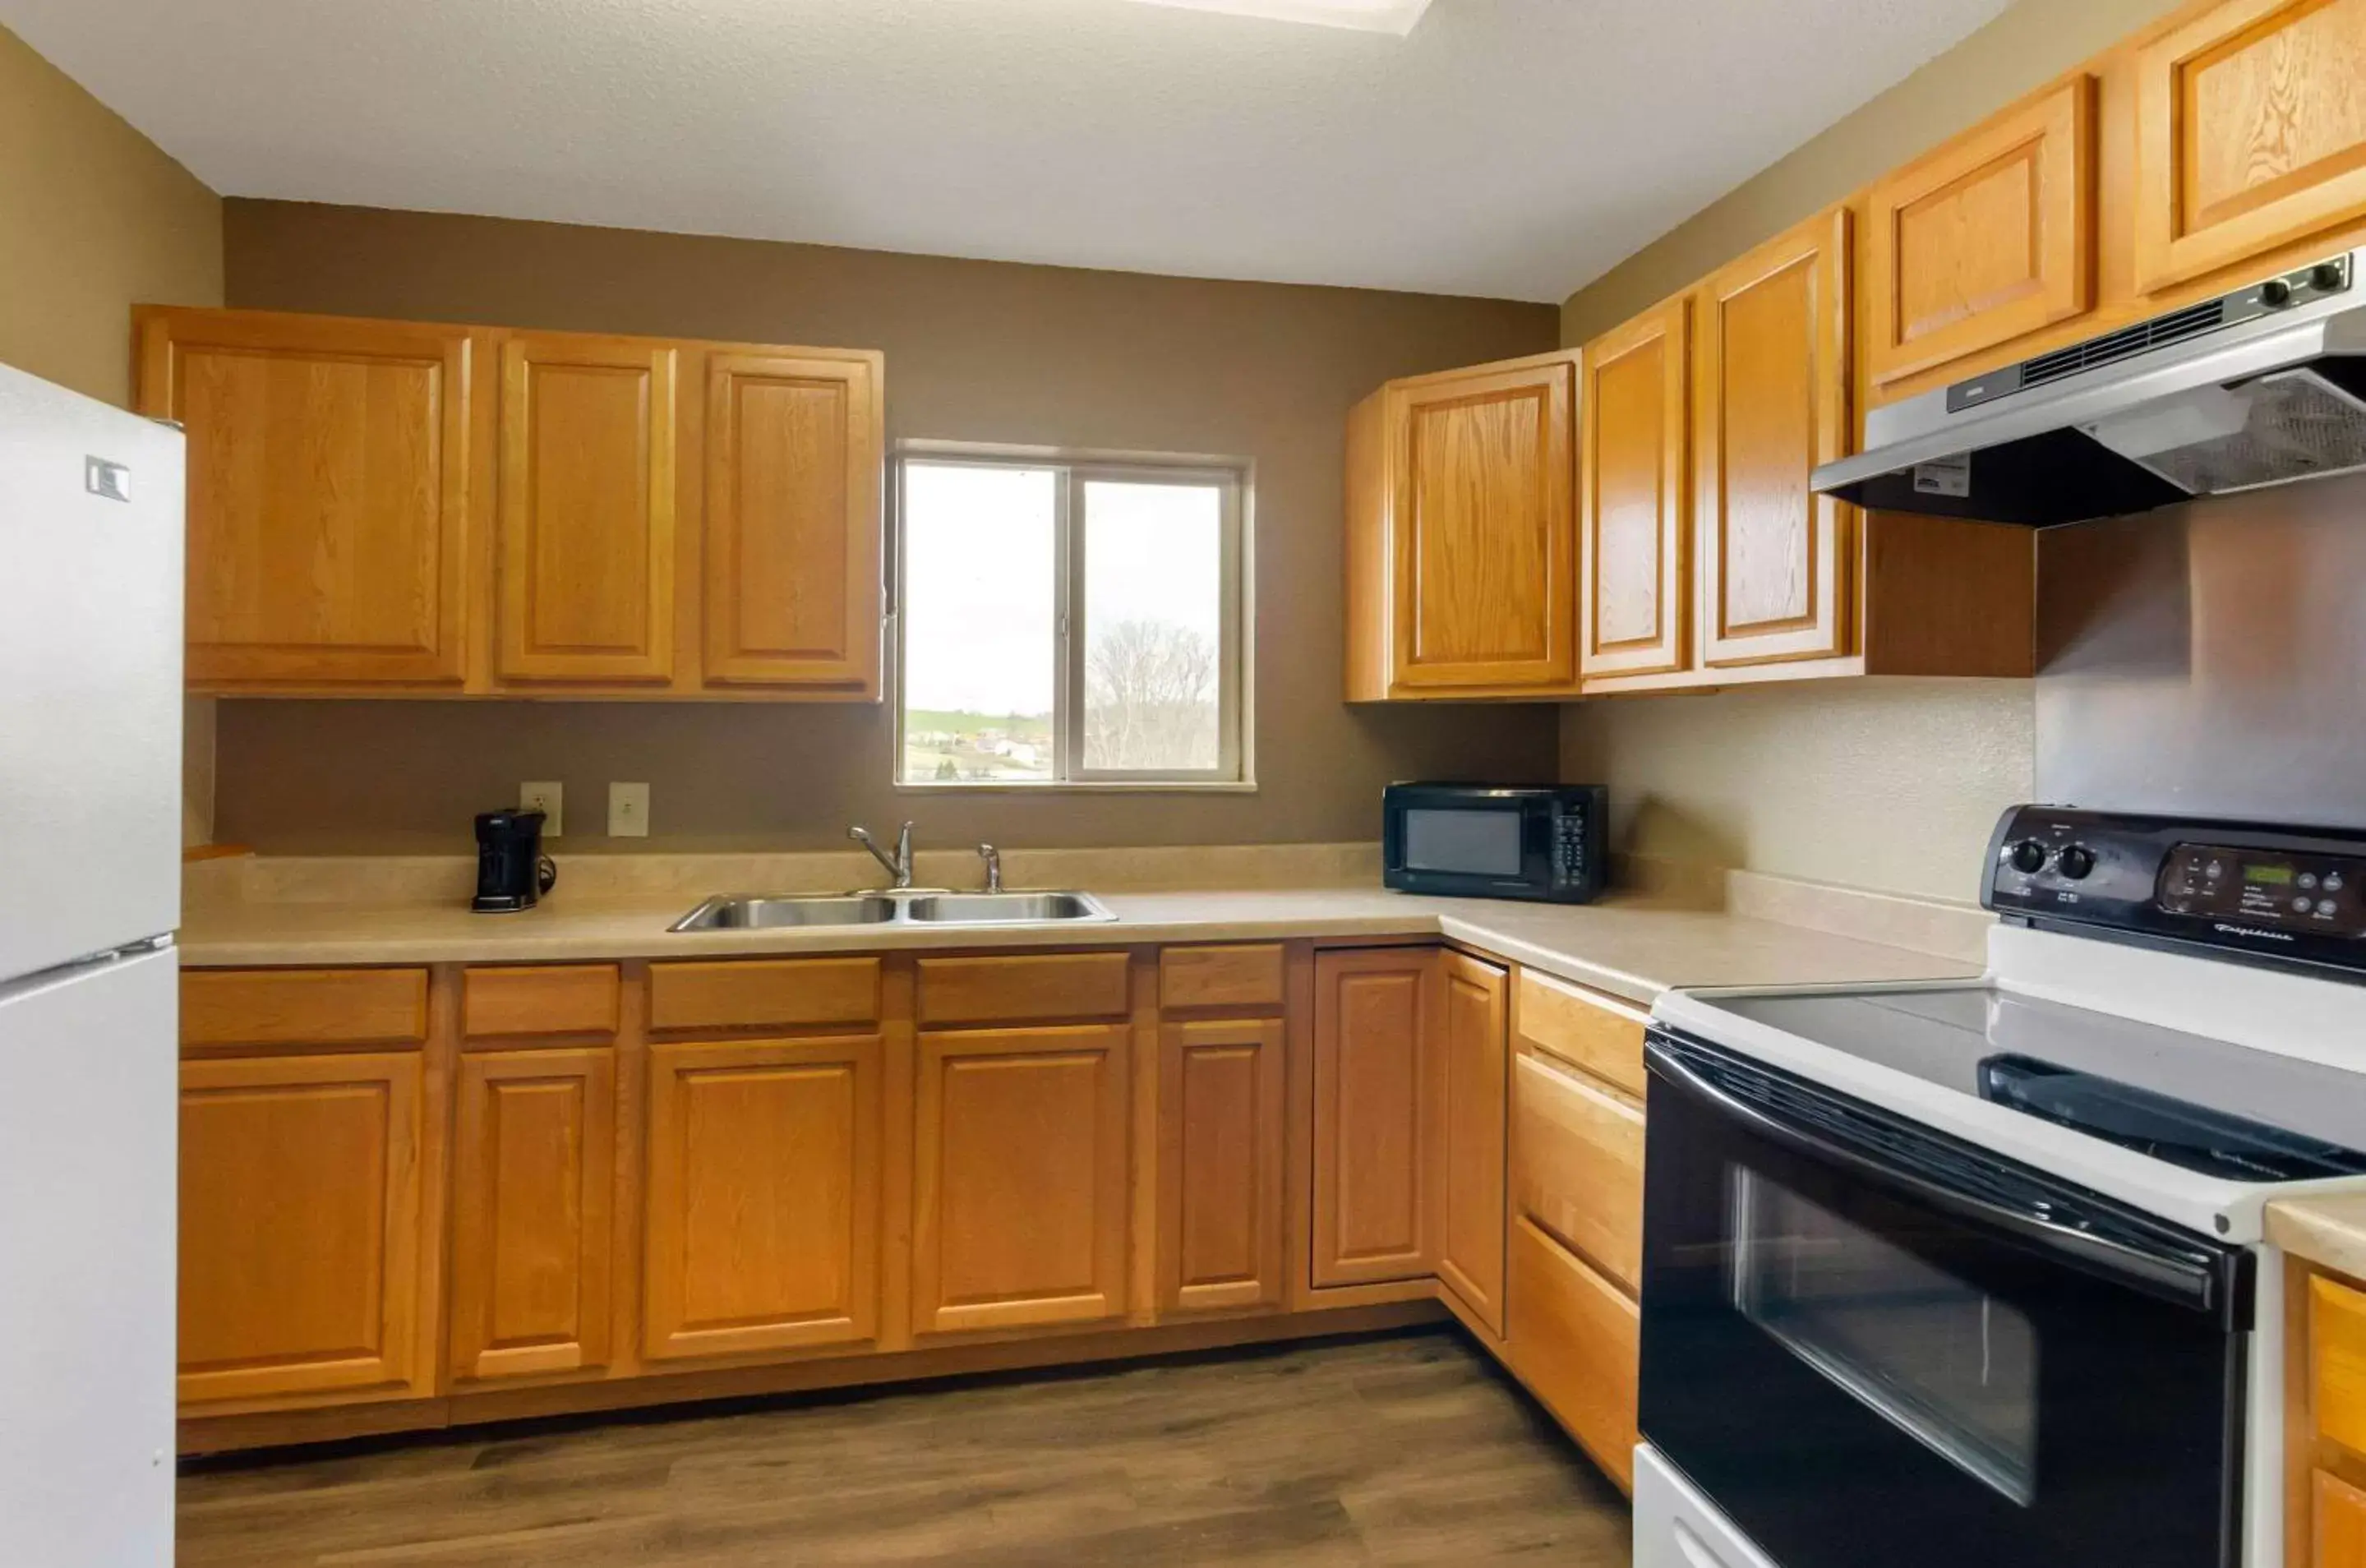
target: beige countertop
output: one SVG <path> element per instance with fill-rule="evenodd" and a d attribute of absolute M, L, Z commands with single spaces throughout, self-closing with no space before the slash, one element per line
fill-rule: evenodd
<path fill-rule="evenodd" d="M 1016 948 L 1313 938 L 1440 937 L 1647 1005 L 1663 989 L 1684 986 L 1843 983 L 1973 976 L 1977 965 L 1929 953 L 1636 895 L 1616 895 L 1593 906 L 1563 907 L 1416 897 L 1368 886 L 1108 893 L 1101 899 L 1118 917 L 1115 923 L 995 929 L 842 927 L 671 934 L 666 928 L 699 900 L 674 893 L 553 899 L 522 915 L 476 916 L 460 902 L 215 901 L 191 907 L 181 933 L 182 962 L 193 967 L 544 962 L 931 949 Z"/>
<path fill-rule="evenodd" d="M 2266 1236 L 2270 1243 L 2313 1264 L 2366 1280 L 2366 1194 L 2271 1201 L 2266 1211 Z"/>

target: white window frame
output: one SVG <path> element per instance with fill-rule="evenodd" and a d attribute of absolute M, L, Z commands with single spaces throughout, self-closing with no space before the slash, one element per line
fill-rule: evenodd
<path fill-rule="evenodd" d="M 891 772 L 894 789 L 909 793 L 1181 792 L 1254 793 L 1252 533 L 1253 463 L 1242 459 L 1187 455 L 1121 453 L 931 441 L 898 442 L 893 454 L 892 622 L 894 729 Z M 1055 470 L 1055 485 L 1053 777 L 1043 780 L 906 780 L 904 776 L 906 715 L 906 474 L 912 464 Z M 1217 682 L 1219 761 L 1214 769 L 1183 771 L 1087 769 L 1083 759 L 1086 677 L 1084 490 L 1087 482 L 1109 481 L 1217 487 L 1221 492 L 1219 666 Z"/>

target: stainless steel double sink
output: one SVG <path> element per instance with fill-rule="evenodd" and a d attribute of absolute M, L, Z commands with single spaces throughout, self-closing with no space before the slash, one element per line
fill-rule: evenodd
<path fill-rule="evenodd" d="M 814 927 L 921 926 L 942 928 L 1112 922 L 1118 918 L 1091 895 L 1073 891 L 1042 892 L 961 893 L 926 890 L 897 890 L 832 897 L 733 895 L 710 897 L 668 929 L 674 932 Z"/>

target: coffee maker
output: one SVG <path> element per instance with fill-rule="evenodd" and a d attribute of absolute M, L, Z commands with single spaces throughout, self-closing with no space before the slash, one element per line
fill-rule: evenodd
<path fill-rule="evenodd" d="M 471 909 L 477 912 L 516 912 L 535 908 L 541 895 L 549 892 L 558 878 L 555 863 L 540 852 L 540 837 L 546 815 L 539 809 L 505 809 L 479 814 L 474 818 L 479 855 L 479 881 Z"/>

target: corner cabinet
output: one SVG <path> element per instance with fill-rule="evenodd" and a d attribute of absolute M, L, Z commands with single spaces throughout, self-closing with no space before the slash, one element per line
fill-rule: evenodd
<path fill-rule="evenodd" d="M 1558 354 L 1390 383 L 1351 413 L 1348 445 L 1348 700 L 1518 694 L 1571 691 L 1576 675 L 1575 518 L 1577 357 Z"/>
<path fill-rule="evenodd" d="M 183 423 L 188 433 L 188 682 L 195 691 L 262 695 L 569 696 L 867 701 L 879 697 L 884 604 L 884 361 L 874 353 L 218 310 L 143 308 L 137 312 L 139 409 Z"/>

